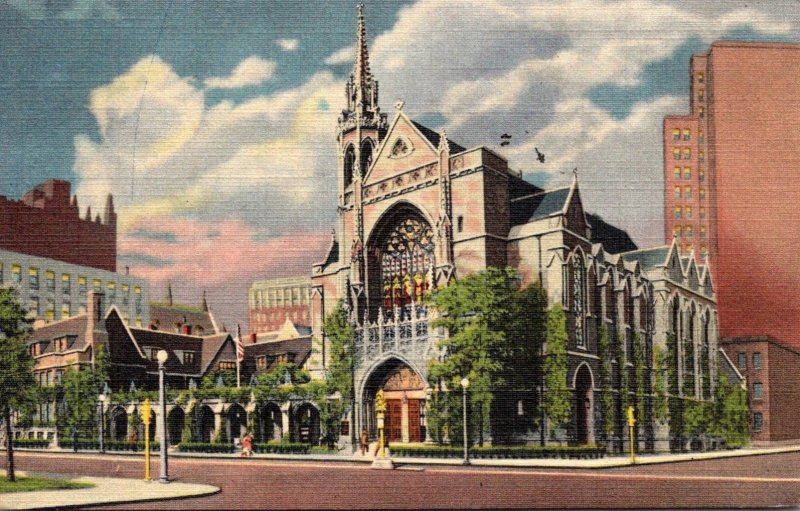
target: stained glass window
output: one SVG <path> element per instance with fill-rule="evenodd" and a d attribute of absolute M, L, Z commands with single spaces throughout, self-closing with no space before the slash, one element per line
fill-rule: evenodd
<path fill-rule="evenodd" d="M 413 301 L 421 302 L 430 285 L 430 273 L 434 265 L 434 253 L 433 232 L 430 226 L 419 220 L 410 218 L 402 221 L 387 237 L 382 249 L 381 262 L 381 281 L 383 286 L 384 308 L 389 311 L 394 307 L 402 307 L 409 304 Z"/>

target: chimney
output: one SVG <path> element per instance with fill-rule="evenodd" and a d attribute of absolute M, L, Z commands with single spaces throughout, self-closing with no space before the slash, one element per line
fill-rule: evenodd
<path fill-rule="evenodd" d="M 124 267 L 125 271 L 125 275 L 128 276 L 129 274 L 129 266 L 126 266 Z"/>
<path fill-rule="evenodd" d="M 173 304 L 173 299 L 171 286 L 171 282 L 169 281 L 168 280 L 167 299 L 168 305 L 172 306 Z"/>
<path fill-rule="evenodd" d="M 191 335 L 192 331 L 192 329 L 191 325 L 187 324 L 184 324 L 182 327 L 182 333 L 186 335 Z"/>
<path fill-rule="evenodd" d="M 102 292 L 97 292 L 90 290 L 87 294 L 87 313 L 86 338 L 87 342 L 94 346 L 101 344 L 107 344 L 108 340 L 108 336 L 105 325 L 103 306 L 104 302 L 104 296 Z M 93 356 L 96 351 L 93 347 Z"/>
<path fill-rule="evenodd" d="M 251 344 L 255 344 L 257 341 L 257 334 L 254 332 L 255 333 L 251 333 L 250 336 Z"/>

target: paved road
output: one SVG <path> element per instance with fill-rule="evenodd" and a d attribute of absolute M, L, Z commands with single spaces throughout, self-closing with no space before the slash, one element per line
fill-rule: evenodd
<path fill-rule="evenodd" d="M 557 508 L 562 507 L 651 508 L 750 507 L 797 506 L 800 502 L 800 453 L 781 454 L 599 470 L 566 470 L 470 467 L 406 467 L 392 471 L 374 470 L 358 464 L 327 464 L 246 459 L 172 459 L 170 465 L 172 478 L 183 481 L 208 483 L 223 488 L 220 493 L 209 497 L 152 503 L 148 509 L 323 508 L 353 509 L 366 508 Z M 74 456 L 67 454 L 54 458 L 31 453 L 18 453 L 18 466 L 24 470 L 141 478 L 142 461 L 123 457 Z M 138 506 L 116 505 L 103 509 L 134 509 Z M 157 458 L 152 466 L 157 476 Z"/>

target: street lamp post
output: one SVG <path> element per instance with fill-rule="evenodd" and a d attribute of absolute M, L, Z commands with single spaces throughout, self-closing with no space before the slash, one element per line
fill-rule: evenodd
<path fill-rule="evenodd" d="M 460 383 L 462 387 L 463 401 L 463 442 L 464 452 L 463 465 L 470 465 L 469 454 L 469 446 L 467 420 L 467 389 L 470 383 L 467 377 L 464 377 Z"/>
<path fill-rule="evenodd" d="M 98 394 L 98 406 L 99 410 L 98 417 L 99 448 L 100 453 L 105 453 L 104 444 L 104 405 L 107 397 L 105 393 Z"/>
<path fill-rule="evenodd" d="M 165 363 L 168 357 L 168 353 L 164 350 L 159 350 L 157 356 L 159 375 L 159 395 L 160 407 L 159 422 L 160 434 L 159 438 L 160 446 L 160 483 L 169 483 L 168 471 L 166 421 L 166 405 L 164 380 L 165 372 Z"/>

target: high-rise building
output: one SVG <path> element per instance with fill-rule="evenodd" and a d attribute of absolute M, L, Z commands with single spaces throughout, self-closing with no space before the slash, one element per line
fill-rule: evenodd
<path fill-rule="evenodd" d="M 722 336 L 770 335 L 785 342 L 798 344 L 793 330 L 800 316 L 800 302 L 790 298 L 800 281 L 800 274 L 796 269 L 796 241 L 800 236 L 800 126 L 800 45 L 779 43 L 715 42 L 707 53 L 691 58 L 690 114 L 664 118 L 665 221 L 666 239 L 677 238 L 682 251 L 708 255 L 717 292 Z"/>
<path fill-rule="evenodd" d="M 262 280 L 254 282 L 249 289 L 249 324 L 251 333 L 265 333 L 278 331 L 288 319 L 295 325 L 311 326 L 310 307 L 310 297 L 311 277 L 288 277 Z"/>

